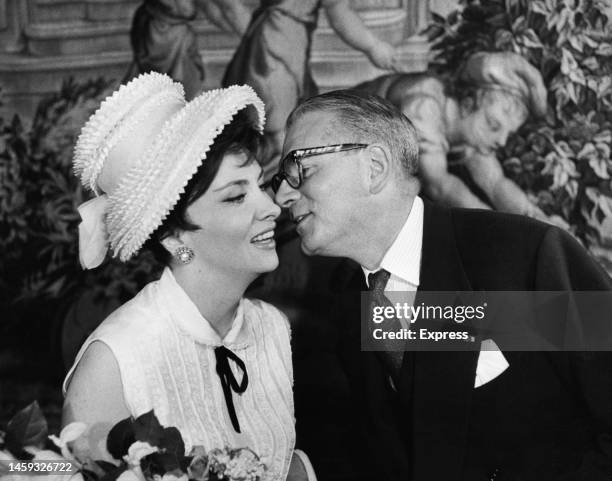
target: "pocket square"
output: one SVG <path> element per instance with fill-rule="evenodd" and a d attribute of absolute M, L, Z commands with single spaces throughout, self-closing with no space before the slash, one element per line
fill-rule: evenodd
<path fill-rule="evenodd" d="M 497 377 L 509 367 L 509 364 L 504 356 L 496 344 L 492 339 L 486 339 L 481 342 L 481 348 L 478 359 L 474 387 L 477 388 L 489 382 Z"/>

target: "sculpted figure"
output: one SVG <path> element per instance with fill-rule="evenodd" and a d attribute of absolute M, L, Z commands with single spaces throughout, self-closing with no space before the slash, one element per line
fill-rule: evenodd
<path fill-rule="evenodd" d="M 423 185 L 424 195 L 450 206 L 490 209 L 521 214 L 562 224 L 560 218 L 549 219 L 525 194 L 515 183 L 506 177 L 495 154 L 496 150 L 505 145 L 509 135 L 514 132 L 532 115 L 537 117 L 545 115 L 547 107 L 547 92 L 539 72 L 521 56 L 508 52 L 476 53 L 470 57 L 452 82 L 447 82 L 431 73 L 386 75 L 360 85 L 358 89 L 374 93 L 392 102 L 412 121 L 418 133 L 420 154 L 419 172 Z M 448 158 L 450 152 L 459 152 L 461 159 L 454 165 L 449 165 Z"/>
<path fill-rule="evenodd" d="M 350 46 L 365 53 L 375 66 L 389 70 L 395 64 L 395 50 L 391 45 L 379 39 L 367 29 L 359 17 L 351 8 L 348 0 L 262 0 L 260 6 L 254 13 L 248 28 L 226 71 L 222 86 L 237 84 L 247 84 L 254 88 L 266 105 L 266 139 L 268 171 L 276 168 L 276 161 L 281 149 L 285 122 L 289 113 L 299 102 L 317 93 L 317 87 L 312 77 L 309 62 L 312 34 L 316 27 L 319 10 L 323 8 L 334 31 Z"/>
<path fill-rule="evenodd" d="M 124 81 L 128 80 L 142 73 L 153 71 L 167 74 L 174 80 L 182 83 L 185 89 L 186 98 L 191 99 L 202 90 L 205 75 L 203 62 L 198 50 L 196 33 L 191 25 L 196 16 L 198 9 L 202 9 L 209 19 L 220 28 L 242 35 L 246 29 L 249 17 L 248 11 L 239 0 L 144 0 L 135 13 L 130 34 L 134 58 L 133 63 Z"/>

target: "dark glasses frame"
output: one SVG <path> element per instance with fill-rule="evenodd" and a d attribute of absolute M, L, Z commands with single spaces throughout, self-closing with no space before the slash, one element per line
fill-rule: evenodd
<path fill-rule="evenodd" d="M 303 184 L 303 168 L 301 160 L 309 157 L 366 148 L 370 144 L 356 143 L 343 143 L 324 146 L 292 150 L 279 162 L 279 172 L 272 177 L 268 184 L 274 193 L 277 193 L 283 181 L 287 181 L 288 185 L 294 189 L 298 189 Z M 297 177 L 288 175 L 287 171 L 290 163 L 297 165 Z"/>

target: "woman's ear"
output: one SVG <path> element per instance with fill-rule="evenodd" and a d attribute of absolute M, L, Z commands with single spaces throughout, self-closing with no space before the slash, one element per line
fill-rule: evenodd
<path fill-rule="evenodd" d="M 178 248 L 184 246 L 184 244 L 181 240 L 176 234 L 172 234 L 167 236 L 160 241 L 161 245 L 170 253 L 173 257 Z"/>
<path fill-rule="evenodd" d="M 369 163 L 369 191 L 373 194 L 379 193 L 384 187 L 392 176 L 393 170 L 393 166 L 390 153 L 387 147 L 380 144 L 372 144 L 368 147 Z"/>

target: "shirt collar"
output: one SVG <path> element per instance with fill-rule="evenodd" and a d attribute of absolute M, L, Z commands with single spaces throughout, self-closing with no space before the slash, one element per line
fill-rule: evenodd
<path fill-rule="evenodd" d="M 407 219 L 390 247 L 383 257 L 379 267 L 373 271 L 371 271 L 362 266 L 367 284 L 369 274 L 383 268 L 393 275 L 416 286 L 420 284 L 420 269 L 422 250 L 424 207 L 423 201 L 416 195 Z"/>
<path fill-rule="evenodd" d="M 221 337 L 201 314 L 197 307 L 177 282 L 170 269 L 166 267 L 157 285 L 162 301 L 165 305 L 163 306 L 177 326 L 181 330 L 198 342 L 215 347 L 222 345 L 236 349 L 244 347 L 248 344 L 248 330 L 244 324 L 244 312 L 243 299 L 240 300 L 232 326 L 224 338 Z"/>

